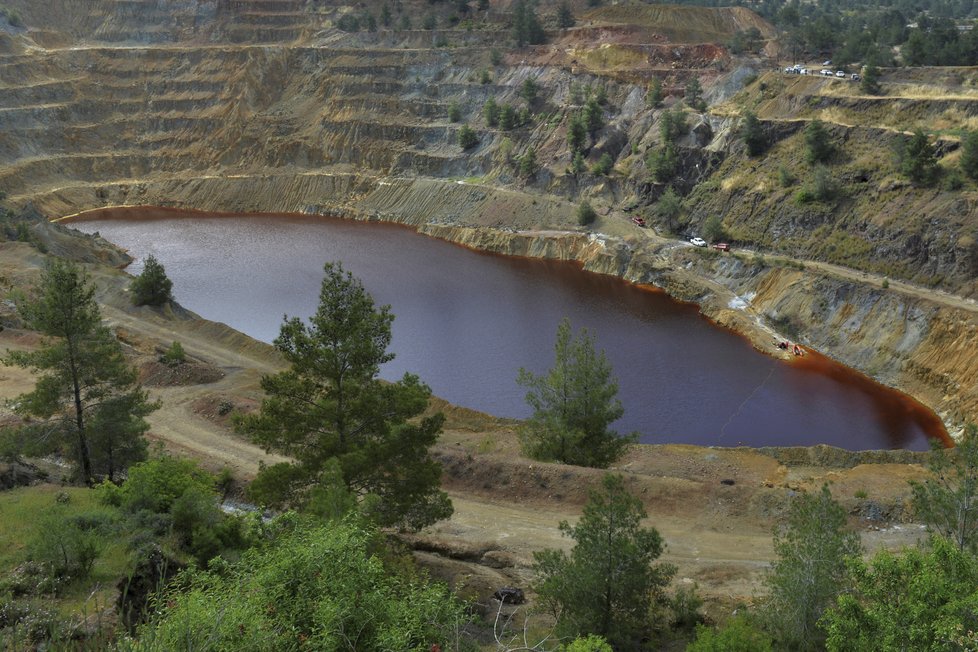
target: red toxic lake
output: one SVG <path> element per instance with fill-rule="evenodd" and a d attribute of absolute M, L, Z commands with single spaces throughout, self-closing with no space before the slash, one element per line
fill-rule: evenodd
<path fill-rule="evenodd" d="M 222 322 L 268 343 L 276 337 L 284 316 L 309 317 L 316 309 L 324 262 L 339 261 L 364 283 L 378 305 L 390 304 L 394 316 L 392 349 L 397 357 L 382 368 L 382 377 L 395 380 L 407 372 L 419 375 L 437 395 L 453 403 L 504 417 L 528 417 L 524 390 L 515 382 L 520 366 L 541 374 L 553 364 L 553 341 L 559 321 L 568 316 L 574 329 L 587 328 L 613 365 L 625 414 L 613 427 L 620 433 L 639 431 L 642 442 L 734 446 L 830 444 L 853 450 L 890 448 L 927 449 L 929 438 L 946 436 L 940 420 L 925 406 L 822 356 L 812 355 L 788 364 L 757 352 L 742 338 L 709 322 L 693 307 L 618 279 L 584 272 L 572 263 L 511 258 L 480 253 L 421 235 L 401 226 L 299 216 L 217 216 L 158 209 L 114 209 L 87 214 L 70 225 L 88 233 L 96 232 L 129 251 L 137 259 L 129 271 L 136 275 L 150 253 L 165 266 L 178 302 L 206 318 Z"/>

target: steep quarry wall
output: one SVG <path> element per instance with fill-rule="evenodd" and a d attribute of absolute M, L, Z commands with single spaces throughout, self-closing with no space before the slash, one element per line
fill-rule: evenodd
<path fill-rule="evenodd" d="M 967 294 L 978 291 L 978 209 L 971 190 L 913 189 L 880 162 L 879 142 L 899 130 L 873 102 L 862 103 L 827 80 L 804 80 L 792 87 L 769 75 L 740 90 L 765 61 L 736 61 L 722 48 L 699 39 L 723 40 L 751 25 L 769 35 L 769 27 L 747 10 L 650 7 L 638 16 L 611 6 L 591 11 L 578 2 L 582 27 L 553 33 L 551 44 L 520 49 L 510 47 L 506 7 L 493 5 L 459 23 L 418 30 L 429 3 L 396 2 L 410 26 L 346 33 L 335 28 L 339 19 L 380 5 L 330 5 L 294 0 L 4 0 L 22 15 L 26 28 L 0 28 L 0 187 L 14 208 L 30 204 L 52 218 L 106 206 L 158 205 L 228 212 L 318 213 L 409 224 L 430 235 L 498 253 L 576 260 L 590 270 L 660 287 L 682 299 L 697 301 L 709 316 L 748 335 L 766 351 L 776 334 L 796 338 L 926 401 L 954 423 L 977 418 L 975 312 L 965 303 L 948 304 L 819 270 L 757 265 L 748 258 L 714 258 L 631 226 L 630 213 L 658 220 L 651 208 L 666 186 L 649 181 L 645 155 L 661 145 L 661 112 L 645 105 L 645 83 L 658 77 L 676 105 L 689 79 L 700 79 L 713 106 L 708 114 L 685 112 L 692 131 L 680 140 L 680 191 L 692 190 L 680 228 L 696 231 L 715 213 L 742 245 L 832 262 Z M 844 191 L 834 205 L 800 205 L 778 180 L 782 167 L 804 180 L 799 117 L 828 119 L 843 152 L 834 169 Z M 607 153 L 615 162 L 611 175 L 571 174 L 566 125 L 599 85 L 607 97 L 601 127 L 589 142 L 587 167 Z M 738 114 L 745 104 L 758 109 L 773 145 L 767 158 L 749 159 L 737 137 Z M 964 92 L 953 101 L 922 97 L 905 99 L 919 118 L 978 115 L 978 99 Z M 507 130 L 487 125 L 482 108 L 488 99 L 528 111 L 530 123 Z M 584 197 L 598 208 L 597 236 L 578 228 L 575 209 Z M 465 151 L 456 142 L 463 124 L 475 128 L 480 144 Z M 519 162 L 532 150 L 538 165 L 535 176 L 521 175 Z M 519 92 L 528 78 L 541 89 L 531 104 Z M 880 115 L 871 125 L 846 124 L 858 112 Z M 956 144 L 946 141 L 941 156 L 955 157 Z"/>

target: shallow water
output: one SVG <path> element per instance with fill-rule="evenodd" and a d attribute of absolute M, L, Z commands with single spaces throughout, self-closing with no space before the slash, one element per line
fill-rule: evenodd
<path fill-rule="evenodd" d="M 929 435 L 938 435 L 942 428 L 934 414 L 915 401 L 817 355 L 791 365 L 760 354 L 740 337 L 708 322 L 694 307 L 614 278 L 587 273 L 570 263 L 509 258 L 480 253 L 417 234 L 404 227 L 321 218 L 286 216 L 223 217 L 149 209 L 117 209 L 88 215 L 71 225 L 89 233 L 97 231 L 138 258 L 129 272 L 139 273 L 143 259 L 151 253 L 164 264 L 179 303 L 207 318 L 225 323 L 265 342 L 274 340 L 284 315 L 306 317 L 315 312 L 324 262 L 336 260 L 361 279 L 378 304 L 391 304 L 394 316 L 392 348 L 397 357 L 381 369 L 383 378 L 397 379 L 406 371 L 418 374 L 435 393 L 453 403 L 507 417 L 526 417 L 525 390 L 514 382 L 521 366 L 542 374 L 553 362 L 553 341 L 558 322 L 567 315 L 575 329 L 587 327 L 614 366 L 626 415 L 614 425 L 619 432 L 639 431 L 643 442 L 735 446 L 831 444 L 851 449 L 899 448 L 926 449 Z"/>

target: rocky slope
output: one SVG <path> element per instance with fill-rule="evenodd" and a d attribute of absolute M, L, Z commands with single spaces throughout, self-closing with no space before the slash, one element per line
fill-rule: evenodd
<path fill-rule="evenodd" d="M 663 287 L 680 298 L 698 301 L 710 316 L 744 332 L 766 350 L 776 334 L 801 340 L 924 400 L 955 425 L 978 416 L 976 308 L 964 298 L 978 294 L 978 224 L 974 188 L 968 183 L 954 190 L 913 188 L 898 176 L 888 148 L 900 131 L 920 124 L 943 130 L 939 150 L 947 166 L 959 156 L 954 130 L 971 127 L 978 109 L 978 74 L 968 69 L 927 74 L 886 73 L 884 99 L 863 97 L 850 81 L 759 73 L 776 65 L 772 60 L 735 58 L 716 44 L 751 26 L 770 38 L 771 28 L 744 9 L 687 9 L 642 5 L 588 9 L 576 2 L 577 28 L 550 31 L 549 44 L 515 49 L 509 41 L 509 3 L 493 2 L 484 10 L 401 1 L 392 4 L 391 27 L 348 33 L 335 28 L 344 16 L 380 15 L 382 4 L 346 5 L 296 0 L 56 0 L 5 0 L 27 26 L 0 30 L 0 187 L 15 208 L 30 203 L 52 218 L 100 207 L 149 204 L 211 210 L 328 213 L 409 223 L 432 235 L 503 253 L 577 259 L 589 269 Z M 648 181 L 644 154 L 660 145 L 661 111 L 645 106 L 646 83 L 660 78 L 670 106 L 678 103 L 689 79 L 700 80 L 710 105 L 705 113 L 686 112 L 693 130 L 679 140 L 681 171 L 675 187 L 688 194 L 679 223 L 665 225 L 652 209 L 665 186 Z M 834 201 L 799 204 L 793 197 L 811 173 L 802 160 L 802 126 L 815 116 L 829 123 L 838 152 L 829 169 L 840 190 Z M 595 133 L 587 165 L 607 154 L 616 162 L 610 176 L 568 173 L 567 121 L 580 110 L 585 86 L 605 89 L 604 127 Z M 765 250 L 769 258 L 711 256 L 631 226 L 628 215 L 637 211 L 663 228 L 698 230 L 716 214 L 739 246 Z M 487 99 L 524 108 L 519 89 L 528 78 L 540 85 L 529 125 L 506 131 L 487 126 L 481 110 Z M 761 117 L 772 146 L 766 156 L 750 159 L 736 134 L 740 114 L 749 107 Z M 579 230 L 574 211 L 584 197 L 600 208 L 593 235 Z M 848 272 L 810 263 L 802 270 L 770 258 L 770 252 L 845 266 Z M 463 123 L 476 129 L 481 143 L 466 152 L 456 142 Z M 531 149 L 539 165 L 534 177 L 522 177 L 516 164 Z M 898 283 L 897 279 L 954 293 L 957 298 Z M 550 27 L 555 4 L 541 3 L 541 14 Z M 419 30 L 430 13 L 438 27 Z M 460 121 L 448 119 L 453 104 L 460 108 Z"/>

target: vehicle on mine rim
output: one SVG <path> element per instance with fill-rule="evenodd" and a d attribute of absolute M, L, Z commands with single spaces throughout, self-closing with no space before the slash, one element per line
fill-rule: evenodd
<path fill-rule="evenodd" d="M 643 217 L 638 216 L 634 216 L 630 219 L 634 224 L 640 227 L 647 227 L 646 222 Z"/>
<path fill-rule="evenodd" d="M 713 245 L 713 249 L 723 252 L 730 252 L 730 246 L 728 243 L 724 243 L 720 242 L 722 243 L 717 243 Z"/>

